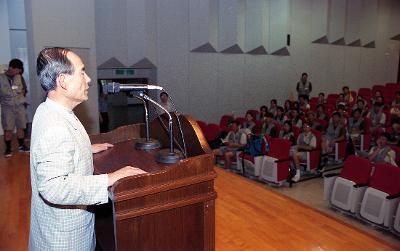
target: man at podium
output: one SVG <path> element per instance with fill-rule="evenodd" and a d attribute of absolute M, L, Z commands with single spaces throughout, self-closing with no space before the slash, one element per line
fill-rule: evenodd
<path fill-rule="evenodd" d="M 105 203 L 108 201 L 108 187 L 112 185 L 118 180 L 125 177 L 145 173 L 140 169 L 128 166 L 109 174 L 93 175 L 93 153 L 102 152 L 113 145 L 107 144 L 101 144 L 91 145 L 88 135 L 82 124 L 74 114 L 73 109 L 79 104 L 87 100 L 90 77 L 86 74 L 84 65 L 79 56 L 67 49 L 61 48 L 48 48 L 41 51 L 37 59 L 37 72 L 41 86 L 47 93 L 46 101 L 39 105 L 34 117 L 32 127 L 30 164 L 32 193 L 29 250 L 95 250 L 94 215 L 87 210 L 87 206 Z"/>

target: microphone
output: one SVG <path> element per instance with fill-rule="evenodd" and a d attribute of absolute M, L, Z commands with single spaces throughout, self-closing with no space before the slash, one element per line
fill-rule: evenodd
<path fill-rule="evenodd" d="M 116 93 L 122 91 L 126 91 L 145 90 L 163 90 L 163 87 L 155 85 L 135 84 L 122 84 L 115 82 L 110 82 L 112 83 L 107 83 L 107 93 Z"/>

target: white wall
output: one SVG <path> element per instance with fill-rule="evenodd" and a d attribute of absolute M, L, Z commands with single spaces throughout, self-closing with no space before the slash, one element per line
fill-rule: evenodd
<path fill-rule="evenodd" d="M 35 73 L 36 61 L 37 55 L 43 48 L 56 46 L 70 48 L 80 54 L 86 66 L 87 72 L 92 79 L 92 85 L 89 91 L 89 100 L 76 108 L 75 112 L 83 123 L 88 133 L 93 133 L 98 132 L 99 128 L 98 117 L 98 103 L 96 67 L 95 17 L 95 11 L 94 0 L 84 0 L 86 1 L 74 0 L 65 1 L 59 0 L 50 1 L 46 0 L 34 0 L 36 1 L 25 0 L 28 40 L 28 50 L 30 65 L 31 99 L 32 107 L 35 108 L 43 101 L 44 93 L 41 88 Z"/>
<path fill-rule="evenodd" d="M 354 2 L 347 0 L 296 0 L 286 1 L 264 0 L 251 1 L 239 0 L 220 0 L 218 5 L 215 0 L 173 0 L 169 1 L 155 0 L 148 1 L 142 0 L 129 1 L 121 0 L 111 2 L 104 0 L 96 1 L 96 17 L 102 17 L 102 20 L 96 19 L 97 47 L 97 65 L 114 56 L 124 63 L 132 63 L 143 57 L 149 57 L 157 67 L 159 83 L 165 86 L 175 99 L 180 110 L 203 120 L 216 122 L 222 114 L 234 111 L 238 115 L 242 115 L 246 109 L 266 104 L 273 98 L 283 101 L 294 91 L 296 82 L 302 72 L 308 72 L 314 86 L 313 95 L 321 91 L 336 92 L 344 85 L 356 88 L 376 83 L 395 82 L 397 77 L 399 50 L 399 42 L 390 40 L 390 36 L 400 33 L 396 20 L 399 20 L 398 3 L 394 0 L 358 0 Z M 257 45 L 263 45 L 269 53 L 286 46 L 286 33 L 291 33 L 290 56 L 285 56 L 209 53 L 193 53 L 189 51 L 209 41 L 219 51 L 237 43 L 245 52 Z M 326 34 L 330 43 L 342 37 L 351 40 L 361 39 L 362 46 L 374 40 L 376 44 L 376 49 L 310 43 Z M 261 15 L 269 15 L 265 21 Z M 362 18 L 362 24 L 354 17 Z"/>

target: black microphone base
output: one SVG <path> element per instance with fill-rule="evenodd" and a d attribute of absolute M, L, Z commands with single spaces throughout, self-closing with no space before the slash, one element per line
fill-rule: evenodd
<path fill-rule="evenodd" d="M 183 156 L 181 152 L 177 150 L 171 153 L 170 150 L 171 149 L 163 149 L 159 151 L 156 156 L 156 161 L 160 163 L 167 164 L 173 164 L 177 162 L 183 158 Z"/>
<path fill-rule="evenodd" d="M 146 138 L 142 138 L 135 142 L 135 148 L 139 150 L 151 150 L 160 148 L 161 146 L 160 142 L 158 140 L 152 139 L 147 140 Z"/>

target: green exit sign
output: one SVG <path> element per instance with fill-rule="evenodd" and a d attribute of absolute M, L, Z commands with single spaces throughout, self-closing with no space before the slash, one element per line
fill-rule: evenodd
<path fill-rule="evenodd" d="M 116 69 L 115 71 L 115 75 L 125 75 L 125 70 L 123 69 Z"/>
<path fill-rule="evenodd" d="M 134 69 L 115 69 L 115 75 L 134 75 Z"/>

